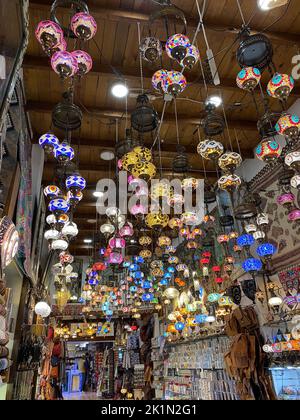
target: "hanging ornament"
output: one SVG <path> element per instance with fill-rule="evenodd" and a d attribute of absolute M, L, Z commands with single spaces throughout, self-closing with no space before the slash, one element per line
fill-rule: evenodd
<path fill-rule="evenodd" d="M 181 93 L 184 91 L 187 86 L 187 81 L 185 77 L 181 72 L 175 71 L 167 71 L 167 76 L 163 79 L 162 84 L 163 90 L 166 94 L 170 94 L 175 97 L 176 97 Z"/>
<path fill-rule="evenodd" d="M 222 155 L 219 159 L 218 163 L 220 168 L 225 172 L 229 172 L 231 173 L 237 169 L 242 163 L 242 159 L 240 155 L 238 153 L 234 152 L 227 152 Z"/>
<path fill-rule="evenodd" d="M 224 152 L 224 148 L 222 144 L 221 143 L 214 140 L 209 139 L 201 142 L 199 144 L 197 148 L 197 151 L 204 159 L 209 160 L 217 160 Z"/>
<path fill-rule="evenodd" d="M 63 79 L 70 78 L 68 77 L 73 77 L 78 71 L 78 66 L 77 61 L 74 56 L 70 53 L 66 51 L 58 51 L 52 56 L 51 61 L 51 65 L 54 71 Z"/>
<path fill-rule="evenodd" d="M 92 39 L 96 34 L 97 30 L 97 24 L 95 20 L 90 14 L 86 13 L 77 13 L 72 17 L 71 22 L 71 29 L 77 37 L 85 41 Z"/>
<path fill-rule="evenodd" d="M 300 175 L 295 175 L 291 180 L 291 187 L 296 189 L 300 190 Z"/>
<path fill-rule="evenodd" d="M 63 163 L 73 160 L 74 156 L 75 156 L 74 149 L 66 143 L 62 143 L 55 148 L 54 153 L 55 158 L 59 161 Z"/>
<path fill-rule="evenodd" d="M 53 185 L 48 185 L 44 190 L 44 194 L 47 198 L 51 200 L 58 197 L 61 193 L 60 189 L 57 186 Z"/>
<path fill-rule="evenodd" d="M 83 193 L 80 191 L 76 191 L 78 192 L 73 193 L 70 191 L 68 191 L 67 196 L 67 201 L 69 202 L 71 206 L 76 206 L 83 198 Z"/>
<path fill-rule="evenodd" d="M 68 237 L 75 237 L 77 236 L 79 232 L 77 226 L 74 222 L 69 222 L 65 224 L 62 230 L 62 235 Z"/>
<path fill-rule="evenodd" d="M 59 144 L 59 139 L 54 135 L 50 133 L 46 133 L 39 138 L 39 144 L 45 151 L 45 152 L 49 154 L 52 153 Z"/>
<path fill-rule="evenodd" d="M 296 140 L 298 138 L 300 130 L 300 118 L 296 115 L 284 114 L 279 120 L 275 127 L 277 133 L 292 139 L 292 140 Z"/>
<path fill-rule="evenodd" d="M 282 151 L 282 149 L 279 143 L 274 139 L 265 139 L 257 146 L 256 151 L 256 156 L 258 159 L 263 161 L 267 163 L 274 162 L 275 162 L 280 158 Z"/>
<path fill-rule="evenodd" d="M 298 172 L 300 171 L 300 152 L 294 151 L 296 152 L 292 152 L 285 156 L 285 164 Z"/>
<path fill-rule="evenodd" d="M 232 174 L 234 175 L 226 175 L 222 177 L 218 180 L 218 185 L 221 190 L 224 190 L 228 192 L 232 192 L 236 190 L 240 186 L 242 182 L 240 177 L 236 175 Z"/>
<path fill-rule="evenodd" d="M 157 61 L 162 55 L 162 46 L 160 40 L 154 37 L 148 37 L 141 40 L 140 49 L 141 55 L 143 60 L 153 63 Z"/>
<path fill-rule="evenodd" d="M 276 73 L 268 84 L 267 91 L 270 96 L 276 99 L 285 100 L 283 101 L 287 100 L 290 94 L 293 89 L 295 84 L 294 80 L 291 76 L 284 74 Z"/>
<path fill-rule="evenodd" d="M 259 260 L 254 258 L 250 258 L 243 262 L 242 266 L 245 272 L 248 272 L 254 274 L 261 270 L 262 268 L 262 262 Z"/>
<path fill-rule="evenodd" d="M 246 67 L 239 72 L 236 80 L 238 87 L 244 90 L 251 91 L 252 91 L 256 88 L 259 83 L 261 79 L 261 74 L 260 70 L 254 67 Z"/>
<path fill-rule="evenodd" d="M 72 192 L 74 194 L 85 189 L 86 187 L 86 180 L 78 174 L 70 176 L 66 179 L 66 188 Z"/>
<path fill-rule="evenodd" d="M 93 66 L 93 61 L 90 55 L 84 51 L 78 50 L 76 50 L 71 53 L 77 62 L 78 69 L 77 74 L 81 77 L 90 72 Z"/>
<path fill-rule="evenodd" d="M 186 57 L 187 53 L 187 48 L 191 46 L 190 41 L 188 37 L 182 34 L 175 34 L 168 39 L 166 45 L 166 51 L 168 55 L 171 59 L 177 60 L 180 63 Z"/>
<path fill-rule="evenodd" d="M 186 66 L 188 69 L 192 69 L 199 60 L 200 56 L 199 51 L 197 47 L 193 45 L 192 45 L 187 48 L 186 57 L 180 62 L 181 66 L 185 68 Z"/>
<path fill-rule="evenodd" d="M 168 72 L 169 71 L 161 69 L 163 70 L 157 70 L 159 71 L 155 72 L 152 78 L 152 85 L 154 88 L 156 90 L 160 92 L 164 91 L 163 90 L 163 81 L 167 78 L 168 74 Z"/>
<path fill-rule="evenodd" d="M 57 216 L 62 215 L 60 214 L 66 213 L 68 212 L 70 207 L 67 201 L 63 199 L 53 199 L 55 200 L 51 200 L 48 207 L 49 211 L 54 213 Z"/>
<path fill-rule="evenodd" d="M 64 35 L 62 30 L 59 25 L 52 21 L 48 20 L 44 21 L 41 21 L 36 28 L 35 35 L 38 41 L 42 46 L 44 50 L 48 55 L 52 55 L 53 51 L 60 45 L 65 45 Z"/>
<path fill-rule="evenodd" d="M 146 220 L 145 221 L 147 226 L 153 229 L 159 229 L 164 228 L 168 225 L 169 219 L 168 215 L 164 215 L 160 210 L 158 213 L 150 213 L 146 216 Z"/>

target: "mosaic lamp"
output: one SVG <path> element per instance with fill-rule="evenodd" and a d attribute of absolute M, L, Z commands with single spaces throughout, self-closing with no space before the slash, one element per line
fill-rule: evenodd
<path fill-rule="evenodd" d="M 77 62 L 78 68 L 77 74 L 80 76 L 84 76 L 86 74 L 90 72 L 93 66 L 93 61 L 90 55 L 84 51 L 78 50 L 76 50 L 71 53 Z"/>
<path fill-rule="evenodd" d="M 142 39 L 140 46 L 140 51 L 142 59 L 151 63 L 153 63 L 159 59 L 161 57 L 162 53 L 162 47 L 161 43 L 159 39 L 154 37 L 147 37 Z"/>
<path fill-rule="evenodd" d="M 264 243 L 260 245 L 259 246 L 256 251 L 260 258 L 271 258 L 277 251 L 277 249 L 273 244 L 269 243 Z"/>
<path fill-rule="evenodd" d="M 256 88 L 259 83 L 261 79 L 261 74 L 260 70 L 254 67 L 246 67 L 239 72 L 236 80 L 237 84 L 238 87 L 244 90 L 251 91 L 252 91 Z"/>
<path fill-rule="evenodd" d="M 70 208 L 69 203 L 65 200 L 60 198 L 58 199 L 51 200 L 48 207 L 49 211 L 53 213 L 57 216 L 68 212 Z"/>
<path fill-rule="evenodd" d="M 120 230 L 119 232 L 120 236 L 126 239 L 127 239 L 133 236 L 134 232 L 133 225 L 129 222 L 127 222 Z"/>
<path fill-rule="evenodd" d="M 294 194 L 290 193 L 287 193 L 283 194 L 277 198 L 277 203 L 280 205 L 289 209 L 294 203 L 296 198 Z"/>
<path fill-rule="evenodd" d="M 63 79 L 70 78 L 68 77 L 73 77 L 78 71 L 78 65 L 77 61 L 73 55 L 67 51 L 59 51 L 54 54 L 53 55 L 51 59 L 51 65 L 53 70 Z"/>
<path fill-rule="evenodd" d="M 289 76 L 290 75 L 284 74 L 276 73 L 273 77 L 268 84 L 267 89 L 268 95 L 276 99 L 285 100 L 286 101 L 289 96 L 294 87 L 295 83 L 293 77 Z"/>
<path fill-rule="evenodd" d="M 185 68 L 192 69 L 199 60 L 200 56 L 200 55 L 199 51 L 197 47 L 193 45 L 187 47 L 186 54 L 185 58 L 180 62 L 181 66 Z"/>
<path fill-rule="evenodd" d="M 276 131 L 280 134 L 287 137 L 292 139 L 293 140 L 298 138 L 300 130 L 300 118 L 296 115 L 284 114 L 279 120 L 275 127 Z"/>
<path fill-rule="evenodd" d="M 300 152 L 296 151 L 294 152 L 292 152 L 286 155 L 285 160 L 285 164 L 298 172 L 300 171 Z"/>
<path fill-rule="evenodd" d="M 253 273 L 253 274 L 261 270 L 262 268 L 262 263 L 260 260 L 253 258 L 249 258 L 251 259 L 247 259 L 242 265 L 243 268 L 245 272 Z"/>
<path fill-rule="evenodd" d="M 35 31 L 35 35 L 38 41 L 43 47 L 43 48 L 48 55 L 51 55 L 52 51 L 59 45 L 62 45 L 64 40 L 64 35 L 63 31 L 58 24 L 50 20 L 41 21 L 38 25 Z"/>
<path fill-rule="evenodd" d="M 181 72 L 175 71 L 168 71 L 167 76 L 163 79 L 162 84 L 163 91 L 168 94 L 170 94 L 175 97 L 177 96 L 184 91 L 187 86 L 187 81 L 185 77 Z"/>
<path fill-rule="evenodd" d="M 240 187 L 241 183 L 242 182 L 240 177 L 234 174 L 230 175 L 228 175 L 221 177 L 218 181 L 218 185 L 221 190 L 224 190 L 228 192 L 232 192 L 236 190 L 236 189 Z"/>
<path fill-rule="evenodd" d="M 241 236 L 237 239 L 237 245 L 240 247 L 251 247 L 255 242 L 253 235 L 249 234 L 245 234 Z"/>
<path fill-rule="evenodd" d="M 83 198 L 83 193 L 80 191 L 75 192 L 77 193 L 73 193 L 70 191 L 68 191 L 67 196 L 67 200 L 70 204 L 72 206 L 76 206 Z"/>
<path fill-rule="evenodd" d="M 59 139 L 54 135 L 50 133 L 46 133 L 39 138 L 39 145 L 44 149 L 46 153 L 52 153 L 55 148 L 59 145 Z"/>
<path fill-rule="evenodd" d="M 83 190 L 86 188 L 86 181 L 83 177 L 78 174 L 74 174 L 76 175 L 69 176 L 66 180 L 66 188 L 72 192 L 73 194 Z"/>
<path fill-rule="evenodd" d="M 71 29 L 77 37 L 84 41 L 90 40 L 91 39 L 96 35 L 97 29 L 97 24 L 95 20 L 90 14 L 86 13 L 77 13 L 72 17 L 71 22 Z"/>
<path fill-rule="evenodd" d="M 139 178 L 148 181 L 153 178 L 155 177 L 157 170 L 155 166 L 152 162 L 142 161 L 138 161 L 140 162 L 136 163 L 132 170 L 132 174 L 135 178 Z"/>
<path fill-rule="evenodd" d="M 62 235 L 68 237 L 75 237 L 78 235 L 79 231 L 77 226 L 76 223 L 73 222 L 69 222 L 65 224 L 62 230 Z"/>
<path fill-rule="evenodd" d="M 41 301 L 42 302 L 38 302 L 35 306 L 35 311 L 36 315 L 37 315 L 43 318 L 47 318 L 51 313 L 51 309 L 49 305 L 45 302 Z"/>
<path fill-rule="evenodd" d="M 238 153 L 234 152 L 228 152 L 226 153 L 225 153 L 219 158 L 218 163 L 220 168 L 225 172 L 229 172 L 231 173 L 237 169 L 242 163 L 242 158 Z"/>
<path fill-rule="evenodd" d="M 126 245 L 126 240 L 120 237 L 115 237 L 111 239 L 110 239 L 109 243 L 109 247 L 113 249 L 124 249 Z"/>
<path fill-rule="evenodd" d="M 200 142 L 197 148 L 197 152 L 205 159 L 208 160 L 217 160 L 224 152 L 224 147 L 221 143 L 214 140 L 205 140 L 201 142 Z"/>
<path fill-rule="evenodd" d="M 170 58 L 176 60 L 180 63 L 186 57 L 187 53 L 187 48 L 191 45 L 188 37 L 182 34 L 175 34 L 168 39 L 165 47 L 167 53 Z"/>
<path fill-rule="evenodd" d="M 44 238 L 49 241 L 58 239 L 60 235 L 59 231 L 55 229 L 49 229 L 51 230 L 47 230 L 44 235 Z"/>
<path fill-rule="evenodd" d="M 154 89 L 160 92 L 162 92 L 163 89 L 162 84 L 163 86 L 163 81 L 167 78 L 168 72 L 167 70 L 161 69 L 154 73 L 153 77 L 152 78 L 152 85 Z"/>
<path fill-rule="evenodd" d="M 196 190 L 198 188 L 199 184 L 199 180 L 195 178 L 184 178 L 182 182 L 182 188 L 184 191 L 189 190 Z"/>
<path fill-rule="evenodd" d="M 289 213 L 288 218 L 289 222 L 298 222 L 300 219 L 300 209 L 295 209 L 293 210 Z"/>
<path fill-rule="evenodd" d="M 57 239 L 53 241 L 51 245 L 51 249 L 53 250 L 66 251 L 69 245 L 67 241 L 63 239 Z"/>
<path fill-rule="evenodd" d="M 74 156 L 75 156 L 74 149 L 66 143 L 63 143 L 61 144 L 55 148 L 54 153 L 55 158 L 60 162 L 64 163 L 69 161 L 73 160 Z"/>
<path fill-rule="evenodd" d="M 291 180 L 291 187 L 296 189 L 300 190 L 300 175 L 295 175 Z"/>
<path fill-rule="evenodd" d="M 52 199 L 56 198 L 60 195 L 61 191 L 60 190 L 57 186 L 53 185 L 48 185 L 44 190 L 44 194 L 48 199 Z"/>
<path fill-rule="evenodd" d="M 258 159 L 267 163 L 273 162 L 278 160 L 281 155 L 282 151 L 282 149 L 279 143 L 274 139 L 265 139 L 258 145 L 255 152 Z"/>

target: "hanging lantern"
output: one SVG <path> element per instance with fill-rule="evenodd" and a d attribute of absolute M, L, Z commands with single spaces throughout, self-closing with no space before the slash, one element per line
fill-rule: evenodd
<path fill-rule="evenodd" d="M 187 53 L 187 48 L 191 46 L 190 41 L 188 37 L 182 34 L 175 34 L 168 39 L 166 45 L 166 51 L 168 55 L 171 59 L 177 60 L 180 63 L 186 57 Z"/>
<path fill-rule="evenodd" d="M 181 217 L 181 221 L 183 225 L 192 226 L 193 226 L 197 225 L 199 221 L 198 218 L 197 214 L 193 212 L 184 212 Z"/>
<path fill-rule="evenodd" d="M 286 136 L 292 139 L 297 139 L 299 135 L 300 129 L 300 118 L 296 115 L 284 114 L 279 120 L 275 127 L 276 131 L 280 134 L 284 136 Z"/>
<path fill-rule="evenodd" d="M 91 71 L 91 70 L 93 66 L 93 61 L 90 55 L 84 51 L 78 50 L 76 50 L 71 53 L 77 62 L 78 69 L 77 73 L 79 76 L 83 76 Z"/>
<path fill-rule="evenodd" d="M 268 226 L 269 224 L 269 218 L 268 214 L 264 213 L 259 213 L 256 220 L 259 227 L 260 226 Z"/>
<path fill-rule="evenodd" d="M 276 99 L 285 100 L 287 100 L 290 94 L 293 89 L 295 84 L 294 80 L 291 76 L 284 74 L 276 73 L 268 84 L 267 91 L 270 96 Z"/>
<path fill-rule="evenodd" d="M 269 258 L 273 256 L 277 251 L 277 249 L 273 244 L 269 243 L 263 243 L 258 247 L 256 251 L 260 258 Z"/>
<path fill-rule="evenodd" d="M 97 31 L 97 24 L 95 20 L 90 14 L 86 13 L 77 13 L 72 17 L 71 22 L 71 29 L 77 37 L 85 41 L 92 39 L 95 35 Z"/>
<path fill-rule="evenodd" d="M 64 35 L 63 31 L 58 24 L 49 20 L 41 21 L 36 28 L 35 35 L 38 41 L 43 47 L 43 48 L 48 55 L 51 55 L 52 53 L 58 45 L 62 45 L 64 40 Z"/>
<path fill-rule="evenodd" d="M 46 219 L 46 223 L 50 225 L 55 225 L 57 222 L 57 220 L 55 216 L 53 215 L 55 214 L 51 214 L 49 215 L 48 215 Z"/>
<path fill-rule="evenodd" d="M 131 116 L 131 124 L 132 128 L 140 133 L 146 133 L 154 131 L 158 126 L 159 122 L 159 118 L 158 114 L 151 104 L 148 95 L 144 94 L 138 96 L 137 101 L 136 108 L 132 111 Z"/>
<path fill-rule="evenodd" d="M 63 199 L 53 199 L 55 200 L 51 200 L 48 207 L 49 211 L 54 213 L 57 217 L 58 216 L 69 211 L 70 207 L 67 201 Z"/>
<path fill-rule="evenodd" d="M 122 238 L 118 237 L 113 237 L 115 238 L 110 239 L 109 243 L 109 247 L 113 249 L 124 249 L 126 245 L 126 241 Z"/>
<path fill-rule="evenodd" d="M 164 295 L 167 299 L 174 300 L 178 298 L 180 293 L 177 289 L 173 287 L 171 287 L 167 288 L 164 292 Z"/>
<path fill-rule="evenodd" d="M 133 149 L 133 152 L 138 155 L 138 159 L 142 162 L 151 162 L 152 160 L 152 153 L 150 149 L 144 147 L 138 146 Z M 136 178 L 138 178 L 137 176 Z"/>
<path fill-rule="evenodd" d="M 242 248 L 247 247 L 251 247 L 255 242 L 253 235 L 249 234 L 245 234 L 241 236 L 237 239 L 237 245 Z"/>
<path fill-rule="evenodd" d="M 45 151 L 45 152 L 49 154 L 53 152 L 53 151 L 59 144 L 59 139 L 54 135 L 50 133 L 46 133 L 39 138 L 39 144 Z"/>
<path fill-rule="evenodd" d="M 180 62 L 181 66 L 185 68 L 186 66 L 188 69 L 192 69 L 199 60 L 200 56 L 200 55 L 199 51 L 197 47 L 193 45 L 190 45 L 187 49 L 186 53 L 186 57 Z"/>
<path fill-rule="evenodd" d="M 122 168 L 127 171 L 130 172 L 139 160 L 138 154 L 133 151 L 131 151 L 124 155 L 122 159 Z"/>
<path fill-rule="evenodd" d="M 232 192 L 238 188 L 241 184 L 241 179 L 239 176 L 232 174 L 234 175 L 228 175 L 221 177 L 218 181 L 218 185 L 221 190 L 224 190 L 228 192 Z"/>
<path fill-rule="evenodd" d="M 174 218 L 170 219 L 168 224 L 169 226 L 172 230 L 179 229 L 182 227 L 182 223 L 181 219 L 177 218 Z"/>
<path fill-rule="evenodd" d="M 159 236 L 157 243 L 159 247 L 163 248 L 171 245 L 172 242 L 170 238 L 166 236 L 161 236 L 160 238 Z"/>
<path fill-rule="evenodd" d="M 217 238 L 218 243 L 221 244 L 227 244 L 229 241 L 230 240 L 229 235 L 225 234 L 221 235 L 220 234 Z"/>
<path fill-rule="evenodd" d="M 141 204 L 135 204 L 135 205 L 131 207 L 130 212 L 133 215 L 137 217 L 138 216 L 142 216 L 146 214 L 147 214 L 147 208 Z"/>
<path fill-rule="evenodd" d="M 133 236 L 134 233 L 133 226 L 130 222 L 127 222 L 120 230 L 119 232 L 120 236 L 125 238 L 126 239 L 127 239 Z"/>
<path fill-rule="evenodd" d="M 151 258 L 152 256 L 152 252 L 149 250 L 142 250 L 139 255 L 146 260 Z"/>
<path fill-rule="evenodd" d="M 291 180 L 291 187 L 296 189 L 300 190 L 300 175 L 295 175 Z"/>
<path fill-rule="evenodd" d="M 238 73 L 238 74 L 236 82 L 238 87 L 244 90 L 251 91 L 252 91 L 256 88 L 259 83 L 261 79 L 261 74 L 260 70 L 254 67 L 247 67 L 243 69 Z"/>
<path fill-rule="evenodd" d="M 282 151 L 282 149 L 279 143 L 274 139 L 265 139 L 257 146 L 256 151 L 256 156 L 258 159 L 267 163 L 273 162 L 278 160 L 281 155 Z"/>
<path fill-rule="evenodd" d="M 266 235 L 263 231 L 257 231 L 253 233 L 253 238 L 254 236 L 255 241 L 261 241 L 265 239 Z"/>
<path fill-rule="evenodd" d="M 53 185 L 48 185 L 44 190 L 44 194 L 47 198 L 52 199 L 56 198 L 60 195 L 61 191 L 60 190 L 57 186 Z"/>
<path fill-rule="evenodd" d="M 155 165 L 151 162 L 138 162 L 140 163 L 136 163 L 132 170 L 132 175 L 137 178 L 144 179 L 142 180 L 148 181 L 153 178 L 156 174 L 156 169 Z"/>
<path fill-rule="evenodd" d="M 147 226 L 153 229 L 159 229 L 167 227 L 169 220 L 169 219 L 168 215 L 166 215 L 162 214 L 161 210 L 157 213 L 150 213 L 146 216 L 146 220 L 145 221 Z"/>
<path fill-rule="evenodd" d="M 107 237 L 112 235 L 115 231 L 115 227 L 111 224 L 109 223 L 105 223 L 107 224 L 103 224 L 100 228 L 100 232 Z"/>
<path fill-rule="evenodd" d="M 285 164 L 298 172 L 299 170 L 300 172 L 300 152 L 294 151 L 296 152 L 292 152 L 285 156 Z"/>
<path fill-rule="evenodd" d="M 151 245 L 152 241 L 152 239 L 148 236 L 143 236 L 139 238 L 139 244 L 143 246 L 147 246 Z"/>
<path fill-rule="evenodd" d="M 44 238 L 49 241 L 58 239 L 60 235 L 59 231 L 55 229 L 49 229 L 51 230 L 47 230 L 44 235 Z"/>
<path fill-rule="evenodd" d="M 178 194 L 173 194 L 170 198 L 169 196 L 167 202 L 170 207 L 176 208 L 178 206 L 182 206 L 184 204 L 185 200 L 183 196 L 184 195 Z"/>
<path fill-rule="evenodd" d="M 62 235 L 66 236 L 67 237 L 75 237 L 77 236 L 79 232 L 77 226 L 74 222 L 69 222 L 65 224 L 62 230 Z"/>
<path fill-rule="evenodd" d="M 152 78 L 152 85 L 154 89 L 160 92 L 164 91 L 163 90 L 163 81 L 167 78 L 168 74 L 168 72 L 169 71 L 161 69 L 163 70 L 157 70 L 159 71 L 155 72 Z"/>
<path fill-rule="evenodd" d="M 70 254 L 67 252 L 64 251 L 59 254 L 60 262 L 62 264 L 72 264 L 74 261 L 74 257 Z"/>
<path fill-rule="evenodd" d="M 67 200 L 70 204 L 71 206 L 75 206 L 83 199 L 83 195 L 81 191 L 75 192 L 77 193 L 73 193 L 70 191 L 68 191 L 67 196 Z"/>
<path fill-rule="evenodd" d="M 245 226 L 245 230 L 247 233 L 248 234 L 251 236 L 251 233 L 252 235 L 255 231 L 256 233 L 257 227 L 255 224 L 250 224 Z"/>
<path fill-rule="evenodd" d="M 159 200 L 160 198 L 167 197 L 169 200 L 171 196 L 171 189 L 169 183 L 159 182 L 152 185 L 151 192 L 151 198 L 154 200 Z"/>
<path fill-rule="evenodd" d="M 54 153 L 55 158 L 59 161 L 63 163 L 73 160 L 73 159 L 75 155 L 73 148 L 66 143 L 62 143 L 55 148 Z"/>
<path fill-rule="evenodd" d="M 86 182 L 84 178 L 79 175 L 71 175 L 73 176 L 69 176 L 66 180 L 66 188 L 69 190 L 74 193 L 84 190 L 86 187 Z"/>
<path fill-rule="evenodd" d="M 140 46 L 140 52 L 143 60 L 153 63 L 157 61 L 162 55 L 162 46 L 160 40 L 154 37 L 148 37 L 143 39 L 142 40 Z"/>
<path fill-rule="evenodd" d="M 227 152 L 220 157 L 218 163 L 220 168 L 225 172 L 232 172 L 236 170 L 242 164 L 242 160 L 241 156 L 237 153 L 233 152 Z"/>
<path fill-rule="evenodd" d="M 51 65 L 53 70 L 63 79 L 70 78 L 68 77 L 73 77 L 78 71 L 78 66 L 77 61 L 74 56 L 70 53 L 66 51 L 58 51 L 52 56 L 51 61 Z"/>
<path fill-rule="evenodd" d="M 109 257 L 109 263 L 112 264 L 122 264 L 123 260 L 123 257 L 121 253 L 116 252 L 112 252 Z"/>
<path fill-rule="evenodd" d="M 184 191 L 189 190 L 196 190 L 198 188 L 199 184 L 199 180 L 195 178 L 185 178 L 182 182 L 182 187 Z"/>
<path fill-rule="evenodd" d="M 168 71 L 167 76 L 163 79 L 162 83 L 163 91 L 168 94 L 170 94 L 175 97 L 177 96 L 184 91 L 187 86 L 187 81 L 185 77 L 181 72 L 175 71 Z"/>
<path fill-rule="evenodd" d="M 260 260 L 253 258 L 249 258 L 251 259 L 247 259 L 242 265 L 243 268 L 245 272 L 254 273 L 255 273 L 261 270 L 262 268 L 262 263 Z"/>
<path fill-rule="evenodd" d="M 295 209 L 293 210 L 289 213 L 288 218 L 289 222 L 298 222 L 300 219 L 300 209 Z"/>
<path fill-rule="evenodd" d="M 288 208 L 290 208 L 294 203 L 296 198 L 295 198 L 294 194 L 290 193 L 287 193 L 282 195 L 277 198 L 277 203 L 282 206 Z"/>
<path fill-rule="evenodd" d="M 67 241 L 63 239 L 57 239 L 53 241 L 51 245 L 51 249 L 53 250 L 66 251 L 69 245 Z"/>
<path fill-rule="evenodd" d="M 223 145 L 219 142 L 209 139 L 211 140 L 205 140 L 199 143 L 197 150 L 198 154 L 200 154 L 204 159 L 209 160 L 216 160 L 224 153 L 224 149 Z"/>

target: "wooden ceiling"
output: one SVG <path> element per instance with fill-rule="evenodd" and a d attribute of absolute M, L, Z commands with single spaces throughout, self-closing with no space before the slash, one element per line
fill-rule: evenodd
<path fill-rule="evenodd" d="M 123 139 L 129 121 L 126 117 L 126 104 L 124 100 L 117 100 L 110 93 L 111 86 L 117 79 L 111 68 L 112 65 L 124 76 L 131 91 L 137 93 L 141 88 L 138 42 L 138 22 L 143 36 L 148 36 L 148 17 L 157 6 L 151 0 L 89 0 L 87 4 L 98 25 L 98 31 L 95 40 L 101 51 L 92 40 L 81 47 L 93 56 L 94 64 L 93 70 L 83 78 L 75 93 L 75 103 L 82 108 L 84 115 L 81 129 L 74 134 L 72 142 L 79 158 L 79 171 L 86 178 L 89 186 L 84 199 L 77 209 L 75 219 L 81 229 L 81 235 L 77 241 L 76 253 L 80 255 L 88 251 L 82 242 L 83 237 L 91 236 L 96 224 L 91 223 L 96 219 L 96 200 L 92 194 L 98 180 L 108 175 L 109 164 L 100 159 L 101 150 L 114 149 L 116 141 L 116 124 L 118 124 L 119 140 Z M 196 151 L 198 140 L 197 128 L 203 116 L 204 102 L 208 94 L 222 94 L 229 128 L 221 140 L 229 148 L 230 140 L 237 151 L 237 138 L 244 158 L 252 157 L 254 148 L 260 140 L 257 130 L 257 113 L 251 96 L 236 87 L 235 79 L 239 69 L 236 59 L 237 43 L 233 44 L 243 23 L 235 0 L 208 0 L 204 20 L 209 43 L 216 57 L 221 83 L 219 87 L 209 86 L 207 93 L 199 66 L 186 73 L 189 85 L 177 102 L 179 121 L 180 142 L 185 146 L 190 159 L 191 171 L 199 177 L 203 176 L 203 164 Z M 60 100 L 65 87 L 59 78 L 53 71 L 34 35 L 34 31 L 39 21 L 49 19 L 52 0 L 35 0 L 30 2 L 30 41 L 24 64 L 24 74 L 28 110 L 34 134 L 33 143 L 37 143 L 39 137 L 51 128 L 51 111 Z M 266 14 L 257 8 L 257 0 L 240 0 L 246 22 L 251 19 L 251 29 L 258 32 L 263 31 L 272 41 L 274 48 L 274 63 L 278 71 L 290 73 L 292 66 L 292 57 L 297 54 L 300 41 L 300 4 L 298 0 L 292 0 L 286 14 L 284 6 Z M 162 144 L 162 167 L 171 173 L 172 161 L 176 154 L 176 132 L 174 104 L 169 103 L 161 132 Z M 197 7 L 194 0 L 174 0 L 173 4 L 184 10 L 188 21 L 188 36 L 192 39 L 198 23 Z M 143 63 L 144 86 L 151 91 L 151 76 L 159 67 Z M 47 184 L 53 179 L 54 161 L 49 157 L 45 165 L 43 183 Z M 164 26 L 158 22 L 151 28 L 152 34 L 165 41 L 166 37 Z M 203 59 L 206 49 L 203 34 L 201 31 L 196 39 Z M 60 9 L 58 17 L 66 26 L 69 19 L 69 9 Z M 162 113 L 163 101 L 158 96 L 152 103 L 158 112 Z M 300 89 L 297 85 L 289 101 L 290 106 L 300 96 Z M 128 100 L 128 116 L 135 106 L 136 98 L 131 94 Z M 216 178 L 215 169 L 210 163 L 206 168 L 209 177 Z M 267 84 L 271 74 L 265 72 L 263 76 L 263 87 Z M 280 105 L 275 101 L 271 101 L 272 109 L 280 111 Z M 144 144 L 150 144 L 152 138 L 146 135 Z M 53 131 L 63 140 L 63 133 L 58 130 Z M 164 59 L 165 67 L 170 68 L 170 62 Z M 283 15 L 275 25 L 269 26 Z M 259 99 L 259 89 L 254 96 Z"/>

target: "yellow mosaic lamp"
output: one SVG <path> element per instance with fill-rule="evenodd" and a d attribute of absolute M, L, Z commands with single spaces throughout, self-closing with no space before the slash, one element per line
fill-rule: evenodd
<path fill-rule="evenodd" d="M 166 183 L 162 182 L 159 182 L 152 186 L 151 193 L 151 198 L 155 200 L 156 200 L 162 197 L 166 197 L 170 198 L 172 194 L 170 186 Z"/>
<path fill-rule="evenodd" d="M 132 175 L 136 178 L 139 178 L 148 181 L 153 178 L 155 177 L 157 171 L 155 166 L 152 162 L 144 161 L 138 161 L 138 163 L 135 162 L 135 164 L 131 170 Z"/>
<path fill-rule="evenodd" d="M 143 236 L 139 238 L 139 244 L 143 246 L 147 246 L 151 245 L 152 241 L 151 237 L 147 236 Z"/>
<path fill-rule="evenodd" d="M 236 190 L 240 186 L 242 182 L 240 177 L 236 175 L 232 174 L 234 175 L 226 175 L 222 177 L 218 180 L 218 185 L 220 189 L 228 192 L 232 192 Z"/>
<path fill-rule="evenodd" d="M 171 240 L 168 236 L 161 236 L 160 238 L 159 236 L 157 243 L 159 247 L 163 248 L 171 245 L 172 241 Z"/>
<path fill-rule="evenodd" d="M 142 250 L 139 255 L 144 259 L 150 259 L 152 256 L 152 252 L 149 250 Z"/>
<path fill-rule="evenodd" d="M 225 172 L 229 172 L 231 173 L 237 169 L 242 163 L 242 159 L 240 155 L 238 153 L 234 152 L 227 152 L 220 157 L 218 163 L 220 168 Z"/>
<path fill-rule="evenodd" d="M 146 225 L 150 228 L 155 229 L 159 229 L 167 227 L 169 220 L 169 219 L 168 215 L 164 215 L 160 210 L 158 213 L 149 213 L 146 218 Z"/>
<path fill-rule="evenodd" d="M 198 154 L 200 154 L 204 159 L 209 160 L 217 160 L 224 152 L 224 148 L 222 144 L 222 143 L 216 141 L 211 139 L 207 139 L 199 143 L 197 150 Z"/>
<path fill-rule="evenodd" d="M 151 151 L 147 148 L 139 146 L 133 149 L 133 151 L 137 156 L 138 154 L 138 159 L 143 161 L 150 162 L 152 161 L 152 155 Z"/>
<path fill-rule="evenodd" d="M 122 159 L 122 166 L 126 171 L 130 172 L 139 160 L 139 156 L 133 151 L 131 151 L 124 155 Z"/>
<path fill-rule="evenodd" d="M 170 219 L 168 224 L 171 229 L 179 229 L 181 228 L 183 224 L 181 220 L 182 219 L 177 218 L 174 218 Z"/>

